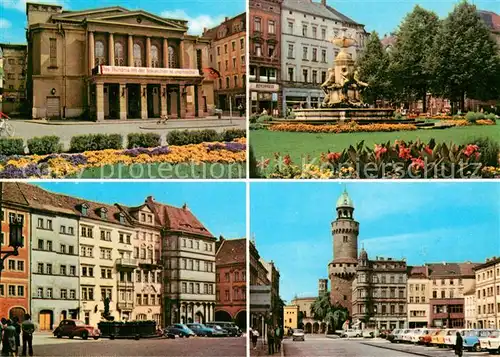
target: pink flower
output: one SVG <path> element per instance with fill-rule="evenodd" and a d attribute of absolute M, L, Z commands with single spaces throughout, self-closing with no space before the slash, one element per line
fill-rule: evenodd
<path fill-rule="evenodd" d="M 425 165 L 424 159 L 423 161 L 420 157 L 418 158 L 412 158 L 412 162 L 411 167 L 414 169 L 424 169 Z"/>
<path fill-rule="evenodd" d="M 283 159 L 284 164 L 288 166 L 289 165 L 293 162 L 292 161 L 289 154 L 287 154 Z"/>
<path fill-rule="evenodd" d="M 475 153 L 479 150 L 479 147 L 477 145 L 469 144 L 463 151 L 464 154 L 468 157 Z M 476 156 L 477 158 L 477 155 Z"/>
<path fill-rule="evenodd" d="M 386 153 L 387 152 L 387 148 L 386 148 L 381 145 L 377 145 L 376 143 L 374 151 L 376 155 L 377 158 L 380 158 L 382 154 Z"/>
<path fill-rule="evenodd" d="M 328 161 L 336 161 L 340 158 L 341 154 L 341 153 L 336 152 L 338 153 L 328 153 L 327 156 L 326 155 Z"/>
<path fill-rule="evenodd" d="M 269 165 L 270 161 L 270 159 L 265 159 L 267 160 L 263 160 L 257 163 L 257 166 L 261 168 L 265 168 Z"/>
<path fill-rule="evenodd" d="M 412 158 L 411 154 L 411 150 L 409 148 L 401 147 L 399 151 L 399 157 L 402 159 L 407 160 Z"/>
<path fill-rule="evenodd" d="M 426 153 L 429 153 L 427 154 L 432 155 L 433 151 L 427 144 L 424 149 Z"/>

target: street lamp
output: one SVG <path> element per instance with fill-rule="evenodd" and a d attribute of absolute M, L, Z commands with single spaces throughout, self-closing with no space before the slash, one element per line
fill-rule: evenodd
<path fill-rule="evenodd" d="M 23 233 L 24 217 L 21 215 L 17 216 L 15 215 L 11 215 L 9 221 L 9 247 L 12 247 L 12 250 L 1 250 L 0 267 L 0 277 L 1 279 L 1 274 L 4 268 L 4 261 L 10 256 L 18 256 L 19 254 L 18 249 L 23 247 Z"/>

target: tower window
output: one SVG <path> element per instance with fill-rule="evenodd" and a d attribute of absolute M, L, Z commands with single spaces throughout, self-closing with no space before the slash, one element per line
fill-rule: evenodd
<path fill-rule="evenodd" d="M 348 242 L 348 236 L 343 236 L 343 241 L 344 243 Z"/>

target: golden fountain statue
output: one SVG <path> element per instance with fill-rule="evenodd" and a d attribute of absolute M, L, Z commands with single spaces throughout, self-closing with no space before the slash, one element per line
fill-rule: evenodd
<path fill-rule="evenodd" d="M 346 35 L 346 29 L 343 29 L 343 35 L 335 37 L 330 41 L 341 49 L 335 59 L 335 65 L 328 70 L 328 76 L 326 81 L 320 86 L 325 93 L 325 97 L 321 107 L 327 108 L 344 107 L 361 107 L 363 104 L 360 95 L 362 91 L 368 84 L 360 80 L 358 72 L 355 68 L 355 63 L 351 56 L 345 49 L 355 45 L 356 41 Z"/>

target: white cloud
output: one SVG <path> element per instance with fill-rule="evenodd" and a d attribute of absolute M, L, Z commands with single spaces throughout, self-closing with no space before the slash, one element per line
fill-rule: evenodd
<path fill-rule="evenodd" d="M 208 29 L 216 26 L 222 22 L 225 17 L 221 16 L 213 17 L 209 15 L 200 15 L 196 17 L 192 17 L 187 14 L 184 10 L 176 10 L 172 11 L 164 11 L 159 15 L 165 18 L 179 19 L 183 20 L 187 20 L 189 28 L 188 33 L 196 35 L 199 35 L 203 33 L 203 29 L 206 28 Z"/>
<path fill-rule="evenodd" d="M 12 24 L 11 23 L 11 22 L 6 19 L 0 18 L 0 29 L 6 29 L 10 28 Z"/>
<path fill-rule="evenodd" d="M 27 0 L 0 0 L 0 3 L 2 7 L 11 9 L 15 9 L 24 12 L 26 11 L 26 6 Z M 29 0 L 29 2 L 34 3 L 52 4 L 57 5 L 63 5 L 64 1 L 60 0 Z"/>

